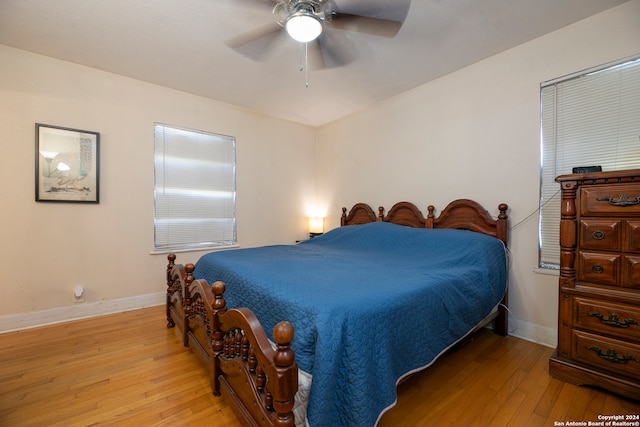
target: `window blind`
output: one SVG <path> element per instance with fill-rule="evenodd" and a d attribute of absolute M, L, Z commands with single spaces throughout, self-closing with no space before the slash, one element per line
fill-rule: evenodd
<path fill-rule="evenodd" d="M 155 184 L 154 199 L 155 203 L 154 244 L 155 250 L 179 250 L 232 245 L 236 243 L 235 189 L 235 141 L 233 137 L 175 127 L 163 124 L 155 124 L 154 138 L 155 144 Z"/>
<path fill-rule="evenodd" d="M 545 83 L 541 84 L 541 178 L 539 224 L 539 268 L 559 268 L 560 249 L 559 245 L 560 187 L 555 181 L 555 176 L 572 173 L 573 167 L 586 166 L 601 166 L 603 171 L 607 171 L 640 168 L 640 55 Z"/>

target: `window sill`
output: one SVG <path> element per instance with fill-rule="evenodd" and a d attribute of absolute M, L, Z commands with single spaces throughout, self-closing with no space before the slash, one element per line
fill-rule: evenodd
<path fill-rule="evenodd" d="M 172 253 L 200 252 L 205 251 L 209 252 L 221 250 L 240 248 L 240 245 L 236 244 L 235 245 L 221 246 L 204 247 L 184 249 L 168 250 L 154 250 L 150 251 L 150 255 L 164 255 Z"/>
<path fill-rule="evenodd" d="M 532 270 L 534 271 L 533 272 L 538 274 L 542 274 L 555 276 L 559 276 L 559 270 L 542 268 L 536 268 Z"/>

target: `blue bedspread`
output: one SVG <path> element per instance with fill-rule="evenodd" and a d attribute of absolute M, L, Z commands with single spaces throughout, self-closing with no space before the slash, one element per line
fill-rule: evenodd
<path fill-rule="evenodd" d="M 475 327 L 502 299 L 506 286 L 506 263 L 504 245 L 497 239 L 470 231 L 437 229 L 416 229 L 377 221 L 371 224 L 340 227 L 323 235 L 296 245 L 282 245 L 215 252 L 205 255 L 197 262 L 194 275 L 210 282 L 221 280 L 225 282 L 228 307 L 249 307 L 256 315 L 269 335 L 277 322 L 288 319 L 295 328 L 295 337 L 292 345 L 299 368 L 313 375 L 307 414 L 311 427 L 374 426 L 381 411 L 396 401 L 396 382 L 406 373 L 429 365 L 440 353 Z"/>

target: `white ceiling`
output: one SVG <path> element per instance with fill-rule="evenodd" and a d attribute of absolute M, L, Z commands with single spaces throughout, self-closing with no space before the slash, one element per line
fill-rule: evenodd
<path fill-rule="evenodd" d="M 0 44 L 57 58 L 210 98 L 312 126 L 322 125 L 500 52 L 625 2 L 618 0 L 331 0 L 338 11 L 384 18 L 401 18 L 408 11 L 403 26 L 393 39 L 333 29 L 327 31 L 343 47 L 353 53 L 354 59 L 345 66 L 308 72 L 300 71 L 301 57 L 299 44 L 284 36 L 277 38 L 276 45 L 262 61 L 251 60 L 226 46 L 225 41 L 273 21 L 271 0 L 0 0 Z"/>

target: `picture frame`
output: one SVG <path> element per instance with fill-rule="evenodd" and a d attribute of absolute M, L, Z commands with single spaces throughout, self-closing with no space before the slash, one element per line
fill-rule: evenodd
<path fill-rule="evenodd" d="M 100 134 L 96 132 L 36 123 L 35 128 L 35 201 L 43 202 L 99 203 L 99 160 Z"/>

